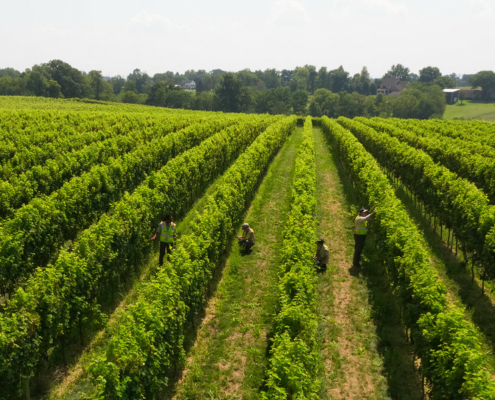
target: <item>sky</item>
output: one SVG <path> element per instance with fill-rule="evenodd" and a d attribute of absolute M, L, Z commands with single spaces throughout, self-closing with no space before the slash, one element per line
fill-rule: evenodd
<path fill-rule="evenodd" d="M 495 16 L 495 0 L 252 0 L 248 1 L 220 0 L 198 1 L 142 0 L 138 1 L 122 0 L 0 0 L 0 68 L 12 67 L 21 71 L 34 65 L 60 59 L 83 71 L 100 70 L 104 76 L 127 75 L 136 68 L 151 75 L 167 71 L 182 72 L 193 69 L 237 71 L 247 68 L 254 70 L 271 68 L 290 69 L 307 64 L 334 69 L 341 65 L 353 75 L 366 66 L 372 77 L 380 77 L 393 65 L 399 63 L 416 73 L 425 66 L 438 67 L 443 74 L 475 73 L 481 70 L 495 70 L 494 38 Z"/>

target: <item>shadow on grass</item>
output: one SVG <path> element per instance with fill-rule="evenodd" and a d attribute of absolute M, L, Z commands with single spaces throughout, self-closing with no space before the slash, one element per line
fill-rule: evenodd
<path fill-rule="evenodd" d="M 473 321 L 485 336 L 492 347 L 492 351 L 495 352 L 495 306 L 492 300 L 487 293 L 483 294 L 480 286 L 477 281 L 472 281 L 471 271 L 465 268 L 463 263 L 451 250 L 446 247 L 439 234 L 430 226 L 429 222 L 414 205 L 412 201 L 402 187 L 396 188 L 396 194 L 405 206 L 409 214 L 423 233 L 423 235 L 433 254 L 442 264 L 437 263 L 436 267 L 440 274 L 446 275 L 452 282 L 445 282 L 451 292 L 455 293 L 466 308 L 471 316 Z"/>
<path fill-rule="evenodd" d="M 392 399 L 403 400 L 416 400 L 422 398 L 422 385 L 420 375 L 415 371 L 412 353 L 412 348 L 406 339 L 404 328 L 401 319 L 400 305 L 394 295 L 388 279 L 386 270 L 377 251 L 372 236 L 367 238 L 362 258 L 362 267 L 351 267 L 348 274 L 362 278 L 368 290 L 368 302 L 371 307 L 371 319 L 376 327 L 376 334 L 378 338 L 377 349 L 383 360 L 383 368 L 382 375 L 386 376 L 388 387 L 388 394 Z M 345 196 L 347 201 L 345 205 L 349 211 L 349 224 L 352 225 L 351 213 L 353 216 L 362 205 L 348 175 L 340 162 L 338 155 L 330 144 L 328 148 L 336 166 L 339 177 L 342 183 Z M 352 234 L 350 230 L 344 234 Z"/>

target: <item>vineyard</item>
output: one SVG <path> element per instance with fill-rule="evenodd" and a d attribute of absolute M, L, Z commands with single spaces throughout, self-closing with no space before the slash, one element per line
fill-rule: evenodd
<path fill-rule="evenodd" d="M 13 97 L 0 98 L 0 399 L 381 399 L 495 399 L 495 175 L 495 124 L 481 121 L 460 121 L 308 117 L 235 114 L 178 110 L 92 101 Z M 166 213 L 173 215 L 179 233 L 171 255 L 161 267 L 158 263 L 158 243 L 150 239 Z M 352 266 L 354 220 L 360 207 L 375 209 L 360 267 Z M 323 237 L 331 255 L 326 273 L 318 273 L 314 266 L 315 240 Z M 235 240 L 246 220 L 255 231 L 256 243 L 251 252 L 244 253 Z"/>

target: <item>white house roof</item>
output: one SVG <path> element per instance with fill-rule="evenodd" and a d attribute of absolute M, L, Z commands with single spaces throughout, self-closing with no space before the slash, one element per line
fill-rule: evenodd
<path fill-rule="evenodd" d="M 443 92 L 446 93 L 453 93 L 461 90 L 459 89 L 443 89 Z"/>

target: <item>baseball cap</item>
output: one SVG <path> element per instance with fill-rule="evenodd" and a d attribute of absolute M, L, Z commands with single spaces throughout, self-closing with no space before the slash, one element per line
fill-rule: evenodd
<path fill-rule="evenodd" d="M 324 239 L 321 238 L 314 243 L 324 243 Z"/>
<path fill-rule="evenodd" d="M 361 208 L 359 211 L 359 213 L 366 212 L 368 212 L 368 210 L 364 208 Z"/>
<path fill-rule="evenodd" d="M 248 228 L 249 226 L 249 224 L 247 223 L 243 223 L 242 228 Z"/>

